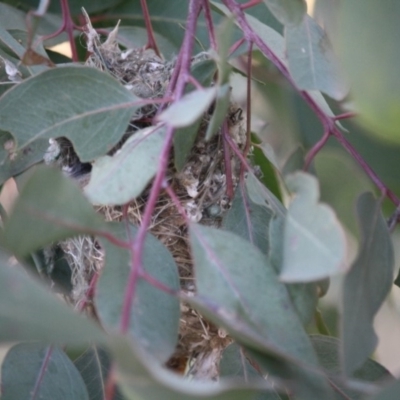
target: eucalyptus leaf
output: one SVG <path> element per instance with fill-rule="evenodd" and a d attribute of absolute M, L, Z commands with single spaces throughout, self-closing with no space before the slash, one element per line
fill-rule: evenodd
<path fill-rule="evenodd" d="M 390 291 L 393 279 L 394 257 L 393 248 L 387 224 L 381 212 L 381 202 L 375 199 L 371 193 L 364 193 L 358 199 L 357 210 L 361 235 L 361 242 L 358 255 L 344 281 L 343 295 L 342 346 L 342 360 L 344 373 L 350 375 L 365 362 L 374 350 L 377 344 L 377 336 L 374 330 L 373 323 L 375 315 Z"/>
<path fill-rule="evenodd" d="M 246 352 L 249 356 L 261 369 L 263 373 L 269 376 L 284 379 L 290 392 L 296 393 L 296 399 L 303 400 L 308 400 L 314 397 L 317 393 L 325 400 L 332 398 L 328 383 L 324 376 L 322 375 L 319 367 L 312 366 L 304 361 L 308 357 L 297 359 L 292 357 L 277 347 L 269 337 L 261 335 L 258 326 L 249 323 L 247 316 L 240 313 L 234 313 L 228 308 L 220 305 L 204 296 L 185 296 L 184 300 L 205 317 L 216 325 L 224 328 L 240 345 L 244 346 Z"/>
<path fill-rule="evenodd" d="M 92 346 L 88 348 L 73 361 L 75 366 L 81 375 L 86 386 L 90 400 L 103 400 L 106 396 L 106 385 L 111 369 L 111 365 L 112 361 L 109 353 L 100 347 L 96 346 Z M 113 400 L 123 400 L 122 396 L 118 391 L 112 399 Z"/>
<path fill-rule="evenodd" d="M 73 181 L 67 178 L 59 171 L 52 168 L 42 166 L 37 169 L 23 187 L 11 214 L 4 225 L 4 233 L 3 244 L 21 256 L 26 256 L 31 252 L 49 243 L 82 233 L 92 233 L 98 230 L 103 230 L 105 224 L 100 216 L 96 213 L 79 188 Z"/>
<path fill-rule="evenodd" d="M 136 283 L 135 295 L 133 300 L 130 317 L 129 333 L 148 353 L 161 362 L 165 362 L 173 353 L 177 344 L 180 313 L 179 302 L 178 298 L 162 291 L 141 278 Z M 130 273 L 131 256 L 129 251 L 118 247 L 104 240 L 100 240 L 105 252 L 105 266 L 98 284 L 95 299 L 96 308 L 100 319 L 104 325 L 113 328 L 118 328 L 121 321 L 121 315 Z M 168 250 L 152 235 L 148 234 L 145 241 L 142 261 L 144 270 L 157 280 L 174 291 L 179 291 L 179 281 L 177 267 L 174 260 Z M 112 224 L 109 229 L 117 238 L 126 239 L 130 236 L 135 237 L 138 228 L 131 226 L 128 234 L 126 224 L 120 224 Z"/>
<path fill-rule="evenodd" d="M 217 304 L 228 312 L 234 320 L 237 316 L 244 319 L 254 329 L 261 335 L 266 336 L 278 349 L 294 357 L 298 357 L 311 364 L 316 362 L 309 340 L 291 303 L 289 295 L 284 285 L 280 283 L 274 270 L 265 256 L 253 245 L 232 233 L 199 225 L 191 224 L 190 229 L 190 241 L 194 260 L 197 289 L 197 295 Z"/>
<path fill-rule="evenodd" d="M 383 388 L 380 392 L 375 395 L 368 398 L 368 400 L 397 400 L 398 398 L 399 393 L 400 389 L 400 380 L 398 380 L 393 383 Z"/>
<path fill-rule="evenodd" d="M 14 258 L 1 253 L 0 258 L 0 304 L 4 305 L 0 309 L 0 342 L 7 343 L 18 341 L 38 341 L 44 343 L 58 343 L 85 344 L 90 341 L 104 343 L 105 337 L 101 330 L 88 320 L 74 312 L 42 286 L 26 274 L 21 266 L 16 263 Z"/>
<path fill-rule="evenodd" d="M 232 203 L 232 205 L 228 212 L 224 215 L 222 223 L 222 228 L 233 233 L 255 245 L 260 251 L 266 255 L 268 255 L 269 249 L 269 240 L 268 227 L 272 215 L 272 211 L 269 208 L 253 203 L 246 192 L 244 186 L 239 185 L 236 190 Z"/>
<path fill-rule="evenodd" d="M 224 350 L 220 361 L 219 368 L 221 377 L 240 377 L 246 382 L 250 382 L 264 379 L 258 371 L 250 364 L 245 355 L 243 350 L 236 343 L 232 343 Z M 261 394 L 254 398 L 254 400 L 278 400 L 282 399 L 277 392 L 273 393 L 269 393 Z"/>
<path fill-rule="evenodd" d="M 336 100 L 344 99 L 349 89 L 343 79 L 338 62 L 334 54 L 327 36 L 321 27 L 309 16 L 305 15 L 301 24 L 285 26 L 285 34 L 289 70 L 297 86 L 301 90 L 320 90 Z"/>
<path fill-rule="evenodd" d="M 210 121 L 207 127 L 207 130 L 205 136 L 206 140 L 210 140 L 217 132 L 226 118 L 229 107 L 230 101 L 230 94 L 231 92 L 229 84 L 225 84 L 218 88 L 217 97 L 216 101 L 215 108 Z"/>
<path fill-rule="evenodd" d="M 315 312 L 318 300 L 317 291 L 317 286 L 315 282 L 309 282 L 307 283 L 287 283 L 286 286 L 294 306 L 300 319 L 305 327 L 309 324 L 313 317 Z M 280 216 L 276 216 L 271 219 L 269 226 L 269 242 L 270 246 L 269 253 L 269 260 L 278 275 L 282 269 L 283 264 L 284 244 L 284 236 L 285 218 Z"/>
<path fill-rule="evenodd" d="M 108 152 L 122 137 L 135 110 L 139 108 L 137 104 L 138 99 L 134 96 L 112 77 L 105 73 L 90 67 L 67 66 L 48 70 L 24 81 L 7 91 L 0 99 L 0 128 L 11 133 L 17 142 L 17 149 L 24 148 L 34 141 L 41 138 L 66 137 L 73 143 L 76 152 L 82 162 L 90 161 Z M 14 116 L 17 109 L 24 111 L 17 118 Z"/>
<path fill-rule="evenodd" d="M 181 171 L 185 165 L 191 150 L 195 142 L 199 129 L 201 125 L 201 118 L 200 118 L 190 126 L 183 128 L 177 129 L 174 134 L 173 142 L 174 150 L 174 160 L 177 171 Z"/>
<path fill-rule="evenodd" d="M 46 400 L 68 400 L 72 399 L 77 400 L 89 400 L 89 398 L 83 379 L 74 365 L 60 348 L 54 346 L 48 347 L 35 343 L 22 343 L 14 346 L 9 350 L 2 365 L 2 400 L 29 399 L 36 398 Z M 41 380 L 37 379 L 42 373 Z"/>
<path fill-rule="evenodd" d="M 274 390 L 272 386 L 267 382 L 254 382 L 251 384 L 242 384 L 229 380 L 222 379 L 217 382 L 203 382 L 194 380 L 190 381 L 188 379 L 171 372 L 157 364 L 152 358 L 142 352 L 137 346 L 129 345 L 127 341 L 117 337 L 112 344 L 113 352 L 116 362 L 118 370 L 117 379 L 127 399 L 152 399 L 175 400 L 179 399 L 192 400 L 210 399 L 215 400 L 255 400 L 256 396 L 264 392 L 270 392 Z"/>
<path fill-rule="evenodd" d="M 339 400 L 343 400 L 343 394 L 354 400 L 365 400 L 365 393 L 360 384 L 358 391 L 356 387 L 352 387 L 346 379 L 343 379 L 343 377 L 339 354 L 340 350 L 340 343 L 338 339 L 334 337 L 316 335 L 312 335 L 311 339 L 321 365 L 325 370 L 334 386 L 340 388 L 335 393 L 335 399 Z M 387 369 L 372 359 L 367 359 L 363 365 L 351 375 L 354 380 L 376 383 L 381 381 L 390 382 L 393 378 Z"/>
<path fill-rule="evenodd" d="M 176 128 L 185 127 L 191 125 L 207 111 L 216 96 L 216 88 L 214 87 L 203 89 L 199 89 L 191 92 L 185 95 L 179 100 L 175 102 L 158 116 L 158 121 L 167 123 Z"/>
<path fill-rule="evenodd" d="M 342 372 L 340 360 L 340 342 L 338 338 L 322 335 L 311 335 L 311 339 L 322 367 L 326 369 L 331 374 L 339 376 Z M 380 379 L 392 380 L 393 378 L 389 371 L 382 365 L 372 359 L 367 359 L 363 365 L 352 374 L 354 378 L 360 379 L 372 382 L 382 380 Z"/>
<path fill-rule="evenodd" d="M 163 126 L 151 127 L 138 131 L 126 141 L 120 150 L 112 156 L 105 156 L 100 158 L 94 163 L 89 183 L 85 188 L 85 192 L 92 203 L 106 205 L 117 205 L 124 204 L 136 197 L 140 195 L 157 172 L 158 162 L 164 142 L 166 129 L 164 125 Z"/>
<path fill-rule="evenodd" d="M 43 160 L 43 157 L 49 145 L 48 140 L 44 139 L 38 140 L 32 143 L 22 150 L 15 152 L 13 150 L 14 142 L 12 136 L 6 132 L 0 132 L 0 184 L 4 183 L 7 179 L 16 175 L 24 171 L 33 165 Z"/>
<path fill-rule="evenodd" d="M 345 261 L 346 249 L 345 234 L 332 209 L 323 204 L 318 204 L 319 192 L 317 180 L 313 176 L 299 172 L 288 177 L 286 181 L 290 190 L 296 194 L 289 207 L 285 222 L 284 237 L 283 263 L 280 278 L 286 282 L 303 282 L 314 281 L 345 271 Z"/>
<path fill-rule="evenodd" d="M 178 129 L 174 132 L 173 145 L 175 167 L 178 171 L 182 170 L 187 160 L 187 158 L 195 142 L 202 119 L 202 114 L 193 124 L 187 127 Z M 206 88 L 210 86 L 217 69 L 214 60 L 206 59 L 201 61 L 196 62 L 192 65 L 191 72 L 192 76 L 202 85 Z M 190 90 L 192 85 L 187 85 L 185 90 Z"/>
<path fill-rule="evenodd" d="M 229 52 L 230 47 L 233 43 L 232 41 L 234 24 L 233 22 L 233 18 L 228 18 L 223 20 L 217 28 L 216 33 L 216 37 L 218 49 L 218 52 L 216 56 L 217 60 L 218 72 L 218 82 L 220 86 L 222 86 L 228 83 L 231 70 L 230 64 L 229 66 L 228 62 Z"/>
<path fill-rule="evenodd" d="M 274 214 L 284 217 L 286 214 L 286 210 L 282 203 L 278 199 L 267 187 L 262 184 L 254 174 L 250 173 L 246 179 L 246 183 L 247 191 L 251 200 L 255 203 L 265 207 L 266 206 L 272 210 Z"/>
<path fill-rule="evenodd" d="M 264 2 L 273 14 L 282 24 L 287 25 L 295 25 L 300 24 L 302 20 L 307 11 L 307 3 L 303 0 L 264 0 Z"/>

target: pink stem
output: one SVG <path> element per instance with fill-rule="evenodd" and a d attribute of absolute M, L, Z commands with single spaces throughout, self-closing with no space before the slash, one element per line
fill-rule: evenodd
<path fill-rule="evenodd" d="M 244 10 L 255 6 L 261 3 L 263 1 L 261 0 L 251 0 L 246 3 L 240 5 L 242 6 L 240 6 L 242 10 Z"/>
<path fill-rule="evenodd" d="M 147 33 L 148 37 L 148 41 L 145 47 L 146 49 L 149 48 L 154 50 L 157 55 L 161 58 L 161 54 L 156 43 L 152 26 L 151 20 L 148 9 L 146 0 L 140 0 L 144 19 Z"/>
<path fill-rule="evenodd" d="M 230 200 L 233 198 L 234 193 L 232 177 L 232 173 L 231 156 L 229 148 L 228 141 L 229 132 L 227 120 L 225 119 L 222 126 L 223 149 L 224 155 L 225 174 L 226 178 L 226 193 Z"/>
<path fill-rule="evenodd" d="M 69 7 L 68 0 L 60 0 L 61 7 L 62 13 L 62 24 L 60 28 L 55 32 L 49 35 L 42 37 L 41 41 L 44 41 L 57 36 L 65 31 L 67 34 L 70 43 L 73 61 L 78 62 L 78 55 L 73 34 L 75 26 L 73 21 L 71 15 Z"/>
<path fill-rule="evenodd" d="M 334 120 L 341 120 L 355 117 L 356 115 L 357 117 L 357 113 L 351 112 L 345 112 L 347 113 L 343 113 L 334 117 Z"/>
<path fill-rule="evenodd" d="M 240 39 L 232 45 L 230 49 L 229 50 L 229 55 L 231 55 L 245 42 L 245 38 L 242 38 Z"/>
<path fill-rule="evenodd" d="M 309 167 L 311 163 L 317 154 L 322 148 L 324 146 L 331 135 L 331 133 L 328 129 L 327 131 L 325 131 L 322 137 L 310 150 L 306 156 L 305 161 L 304 170 L 308 170 Z"/>
<path fill-rule="evenodd" d="M 173 296 L 177 296 L 179 292 L 180 291 L 174 290 L 163 284 L 163 283 L 156 279 L 151 275 L 144 271 L 143 270 L 140 274 L 140 278 L 144 279 L 154 287 L 164 292 Z"/>
<path fill-rule="evenodd" d="M 40 387 L 42 383 L 47 370 L 48 365 L 53 351 L 53 346 L 49 346 L 46 351 L 46 353 L 39 371 L 39 373 L 36 380 L 34 388 L 32 391 L 31 396 L 31 400 L 35 400 L 38 398 Z"/>
<path fill-rule="evenodd" d="M 130 321 L 131 310 L 138 280 L 143 273 L 142 256 L 147 229 L 150 225 L 153 212 L 161 189 L 165 180 L 165 176 L 168 168 L 169 157 L 174 131 L 173 127 L 167 126 L 166 138 L 161 152 L 160 159 L 157 171 L 144 212 L 139 230 L 134 240 L 131 244 L 131 269 L 125 291 L 121 316 L 120 330 L 123 334 L 128 330 Z M 191 59 L 195 37 L 197 18 L 202 6 L 201 2 L 197 0 L 191 0 L 189 4 L 189 9 L 185 34 L 182 46 L 178 58 L 177 64 L 180 70 L 176 75 L 176 87 L 173 93 L 175 101 L 181 98 L 190 73 Z"/>
<path fill-rule="evenodd" d="M 208 30 L 210 45 L 213 50 L 217 50 L 217 45 L 215 33 L 214 24 L 212 19 L 210 6 L 209 4 L 209 0 L 203 0 L 203 7 L 205 15 L 205 18 Z"/>

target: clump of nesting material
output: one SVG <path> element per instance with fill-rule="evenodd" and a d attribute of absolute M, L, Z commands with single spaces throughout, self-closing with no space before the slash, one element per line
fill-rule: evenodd
<path fill-rule="evenodd" d="M 170 161 L 168 173 L 169 182 L 182 204 L 190 220 L 207 225 L 220 226 L 224 213 L 229 209 L 231 200 L 227 195 L 227 180 L 222 135 L 220 131 L 208 142 L 204 138 L 211 115 L 206 111 L 198 132 L 198 136 L 185 165 L 179 172 L 175 169 L 173 159 Z M 88 20 L 87 38 L 89 50 L 92 54 L 86 64 L 111 74 L 137 96 L 146 99 L 159 98 L 163 96 L 168 85 L 174 68 L 174 61 L 166 61 L 160 58 L 150 50 L 137 49 L 121 51 L 116 40 L 117 28 L 110 34 L 106 42 L 102 43 Z M 192 376 L 203 379 L 215 379 L 218 375 L 217 368 L 222 351 L 230 341 L 226 334 L 205 320 L 194 310 L 182 303 L 181 310 L 180 339 L 176 353 L 168 364 L 172 368 L 185 371 Z M 171 252 L 179 268 L 182 290 L 189 295 L 194 293 L 193 263 L 190 252 L 185 221 L 167 194 L 161 193 L 157 202 L 149 229 Z M 87 237 L 63 241 L 61 245 L 73 270 L 73 301 L 78 304 L 84 298 L 93 274 L 102 268 L 103 256 L 102 251 L 93 239 Z M 239 149 L 243 149 L 246 141 L 245 123 L 240 107 L 231 103 L 227 117 L 229 134 Z M 138 130 L 151 125 L 151 121 L 157 112 L 158 106 L 154 104 L 144 106 L 133 116 L 129 127 L 123 140 L 132 135 Z M 77 167 L 71 166 L 71 148 L 63 141 L 52 141 L 50 158 L 56 161 L 69 172 Z M 131 223 L 139 225 L 149 191 L 145 191 L 140 197 L 132 200 L 128 207 L 128 215 Z M 121 206 L 104 206 L 97 209 L 107 221 L 122 221 Z M 240 173 L 240 161 L 232 152 L 230 159 L 231 179 L 233 189 L 237 185 Z M 192 59 L 192 64 L 204 59 L 204 55 Z"/>

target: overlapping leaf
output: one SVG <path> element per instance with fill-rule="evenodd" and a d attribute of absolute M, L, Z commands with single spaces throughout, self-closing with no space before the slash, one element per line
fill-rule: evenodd
<path fill-rule="evenodd" d="M 361 242 L 358 255 L 350 270 L 345 278 L 343 292 L 342 355 L 343 371 L 348 375 L 361 366 L 375 349 L 377 342 L 377 337 L 373 327 L 373 321 L 376 314 L 389 292 L 392 285 L 394 261 L 393 249 L 388 228 L 381 212 L 381 203 L 373 198 L 372 193 L 365 193 L 359 197 L 357 208 L 361 237 Z"/>
<path fill-rule="evenodd" d="M 191 92 L 183 96 L 180 100 L 175 102 L 158 116 L 158 120 L 166 123 L 177 128 L 189 126 L 199 119 L 210 106 L 216 95 L 216 87 L 210 87 L 212 88 L 201 89 Z"/>
<path fill-rule="evenodd" d="M 250 200 L 243 187 L 238 187 L 235 194 L 231 207 L 223 219 L 222 228 L 233 233 L 255 245 L 263 253 L 267 256 L 269 249 L 269 241 L 268 228 L 272 213 L 271 209 L 254 203 Z"/>
<path fill-rule="evenodd" d="M 303 0 L 264 0 L 264 2 L 273 14 L 282 24 L 287 25 L 294 25 L 298 24 L 302 21 L 305 14 L 307 10 L 307 3 Z"/>
<path fill-rule="evenodd" d="M 274 270 L 265 256 L 256 247 L 232 233 L 198 225 L 190 225 L 190 239 L 195 265 L 195 272 L 198 296 L 218 305 L 234 319 L 239 318 L 245 320 L 252 329 L 257 331 L 259 335 L 264 335 L 278 348 L 282 351 L 293 356 L 298 357 L 312 364 L 316 361 L 309 341 L 298 317 L 291 303 L 289 295 L 284 285 L 280 283 Z"/>
<path fill-rule="evenodd" d="M 290 72 L 298 88 L 302 90 L 320 90 L 336 100 L 342 100 L 348 91 L 348 87 L 344 81 L 336 57 L 333 52 L 328 37 L 321 27 L 309 16 L 305 15 L 300 25 L 290 25 L 285 27 L 285 34 L 288 62 Z"/>
<path fill-rule="evenodd" d="M 289 207 L 285 221 L 284 236 L 283 264 L 280 277 L 284 282 L 306 282 L 321 279 L 344 271 L 345 267 L 346 242 L 344 232 L 333 211 L 326 205 L 318 204 L 319 191 L 316 179 L 310 175 L 299 172 L 288 177 L 287 182 L 289 189 L 296 194 Z"/>
<path fill-rule="evenodd" d="M 213 400 L 254 400 L 256 396 L 261 393 L 270 392 L 274 390 L 272 386 L 266 382 L 254 382 L 250 384 L 235 383 L 227 380 L 221 380 L 217 383 L 213 382 L 190 381 L 167 370 L 158 365 L 136 346 L 129 346 L 127 342 L 120 338 L 116 338 L 113 342 L 113 351 L 116 361 L 119 373 L 117 375 L 118 381 L 127 399 L 134 400 L 139 398 L 150 399 L 177 400 L 177 399 L 194 400 L 208 399 Z"/>
<path fill-rule="evenodd" d="M 36 341 L 52 343 L 58 343 L 85 344 L 90 341 L 105 343 L 104 335 L 93 323 L 75 313 L 47 290 L 23 272 L 23 268 L 8 256 L 2 253 L 0 260 L 0 313 L 0 342 L 6 343 L 18 341 Z"/>
<path fill-rule="evenodd" d="M 89 396 L 90 400 L 104 400 L 106 393 L 106 387 L 108 378 L 111 371 L 111 365 L 112 361 L 109 353 L 100 347 L 96 346 L 91 346 L 82 354 L 73 361 L 75 366 L 81 375 L 85 383 Z M 111 400 L 123 400 L 122 396 L 116 388 L 117 392 Z"/>
<path fill-rule="evenodd" d="M 124 204 L 136 197 L 140 195 L 147 185 L 157 172 L 158 163 L 165 137 L 165 126 L 147 128 L 137 132 L 127 140 L 119 151 L 114 156 L 105 156 L 100 158 L 94 163 L 89 184 L 85 188 L 85 192 L 88 197 L 94 204 L 111 205 L 117 205 Z"/>
<path fill-rule="evenodd" d="M 41 166 L 36 171 L 24 186 L 10 216 L 4 226 L 4 232 L 3 245 L 21 256 L 25 256 L 43 246 L 54 241 L 78 234 L 89 233 L 104 229 L 104 223 L 99 215 L 94 210 L 77 185 L 66 177 L 58 170 Z"/>
<path fill-rule="evenodd" d="M 30 344 L 18 344 L 12 347 L 8 352 L 2 365 L 2 399 L 7 400 L 39 398 L 45 400 L 52 400 L 56 399 L 63 400 L 73 399 L 78 400 L 89 400 L 89 396 L 82 378 L 75 366 L 60 348 L 53 346 L 49 347 L 39 344 L 32 343 Z M 41 380 L 37 378 L 41 376 Z"/>
<path fill-rule="evenodd" d="M 240 377 L 246 382 L 250 382 L 264 379 L 261 375 L 250 363 L 247 359 L 242 349 L 235 343 L 231 343 L 224 351 L 219 365 L 220 377 Z M 274 393 L 259 394 L 254 400 L 280 400 L 281 398 L 279 394 L 275 391 Z"/>
<path fill-rule="evenodd" d="M 131 309 L 129 331 L 133 338 L 155 358 L 162 362 L 166 361 L 174 351 L 177 343 L 180 311 L 178 298 L 164 292 L 142 279 L 136 282 L 135 295 Z M 130 272 L 131 256 L 128 250 L 119 248 L 106 241 L 102 240 L 102 245 L 105 250 L 105 266 L 98 284 L 95 299 L 98 314 L 103 324 L 116 329 L 120 326 L 122 307 Z M 179 290 L 179 282 L 177 268 L 172 256 L 162 243 L 149 233 L 145 239 L 143 258 L 143 268 L 154 278 L 172 290 Z M 109 228 L 117 237 L 127 239 L 126 224 L 116 224 Z M 129 234 L 133 237 L 137 232 L 137 228 L 132 226 Z"/>
<path fill-rule="evenodd" d="M 126 129 L 133 113 L 139 106 L 135 103 L 139 100 L 108 74 L 89 67 L 68 66 L 48 70 L 24 81 L 6 92 L 0 99 L 0 129 L 10 132 L 16 140 L 18 148 L 22 148 L 39 139 L 65 136 L 72 141 L 75 150 L 82 162 L 90 161 L 106 153 L 120 140 Z M 15 110 L 23 110 L 16 118 Z"/>

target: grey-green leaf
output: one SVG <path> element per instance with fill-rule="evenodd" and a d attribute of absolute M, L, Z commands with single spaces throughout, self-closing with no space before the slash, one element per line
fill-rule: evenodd
<path fill-rule="evenodd" d="M 136 102 L 139 100 L 107 73 L 88 67 L 68 66 L 48 70 L 24 81 L 7 91 L 0 99 L 0 129 L 10 132 L 15 138 L 18 148 L 22 148 L 40 138 L 67 137 L 72 141 L 75 150 L 82 162 L 90 161 L 107 153 L 121 138 L 124 133 L 135 110 L 139 107 Z M 21 110 L 17 118 L 14 110 Z"/>
<path fill-rule="evenodd" d="M 367 399 L 370 400 L 398 400 L 398 398 L 400 390 L 400 380 L 398 380 L 393 383 L 387 386 L 381 391 L 377 394 Z"/>
<path fill-rule="evenodd" d="M 146 128 L 137 132 L 127 140 L 119 151 L 114 156 L 105 156 L 100 158 L 94 163 L 89 184 L 85 188 L 85 192 L 92 203 L 104 205 L 119 205 L 124 204 L 136 197 L 140 195 L 157 171 L 159 157 L 163 146 L 166 130 L 164 126 Z"/>
<path fill-rule="evenodd" d="M 161 362 L 165 362 L 172 354 L 177 343 L 180 312 L 179 302 L 178 298 L 164 292 L 140 278 L 136 283 L 136 293 L 133 301 L 130 319 L 129 332 L 146 351 Z M 95 299 L 98 314 L 103 324 L 113 328 L 118 328 L 120 324 L 123 301 L 130 272 L 131 256 L 128 250 L 119 248 L 102 239 L 101 243 L 105 251 L 105 266 L 98 284 Z M 169 251 L 152 235 L 148 234 L 145 240 L 143 258 L 143 267 L 151 276 L 172 290 L 178 291 L 179 283 L 177 267 Z M 126 224 L 112 224 L 110 230 L 116 236 L 122 239 L 127 239 Z M 133 238 L 137 232 L 137 228 L 131 226 L 130 234 Z"/>
<path fill-rule="evenodd" d="M 92 322 L 75 313 L 58 299 L 23 271 L 23 267 L 17 264 L 13 258 L 1 253 L 0 258 L 0 302 L 1 306 L 0 311 L 0 342 L 31 341 L 39 341 L 45 343 L 58 343 L 85 344 L 90 341 L 104 343 L 104 334 Z"/>
<path fill-rule="evenodd" d="M 89 396 L 90 400 L 103 400 L 106 396 L 106 390 L 107 380 L 111 371 L 112 360 L 108 352 L 99 346 L 90 346 L 73 361 L 75 366 L 81 375 L 85 383 Z M 117 393 L 111 400 L 123 400 L 117 388 Z"/>
<path fill-rule="evenodd" d="M 327 36 L 321 27 L 309 16 L 305 15 L 301 24 L 297 25 L 290 25 L 285 27 L 285 33 L 289 70 L 298 88 L 302 90 L 320 90 L 336 100 L 344 99 L 349 89 L 343 79 L 338 62 L 334 54 Z"/>
<path fill-rule="evenodd" d="M 4 234 L 3 243 L 11 250 L 21 256 L 26 256 L 31 252 L 49 243 L 82 233 L 90 233 L 104 228 L 104 222 L 85 198 L 80 189 L 73 181 L 64 176 L 60 171 L 49 167 L 39 166 L 23 188 L 10 216 L 4 225 Z"/>
<path fill-rule="evenodd" d="M 307 326 L 310 322 L 315 312 L 318 300 L 316 282 L 309 282 L 307 283 L 287 283 L 286 287 L 290 295 L 293 304 L 304 326 Z M 276 216 L 271 219 L 269 226 L 269 242 L 270 246 L 269 253 L 269 258 L 272 266 L 278 274 L 282 270 L 284 249 L 284 232 L 285 218 L 281 216 Z"/>
<path fill-rule="evenodd" d="M 326 369 L 330 374 L 339 375 L 342 373 L 339 354 L 340 350 L 340 341 L 336 338 L 323 335 L 311 335 L 311 339 L 322 367 Z M 392 376 L 386 368 L 372 359 L 367 359 L 365 363 L 358 369 L 354 372 L 353 377 L 371 382 L 378 381 L 382 379 L 391 380 Z"/>
<path fill-rule="evenodd" d="M 300 24 L 302 20 L 307 11 L 307 3 L 303 0 L 264 0 L 264 2 L 267 6 L 271 12 L 282 24 L 287 25 L 295 25 Z"/>
<path fill-rule="evenodd" d="M 224 120 L 226 119 L 230 101 L 230 92 L 231 92 L 229 84 L 225 84 L 218 88 L 217 97 L 216 101 L 215 108 L 210 121 L 207 127 L 206 135 L 205 136 L 206 140 L 210 140 L 213 136 L 218 130 L 221 126 Z"/>
<path fill-rule="evenodd" d="M 218 382 L 203 382 L 194 380 L 190 381 L 162 367 L 156 362 L 133 344 L 129 345 L 127 341 L 120 338 L 116 338 L 113 343 L 113 351 L 118 370 L 117 379 L 127 399 L 131 400 L 142 399 L 151 399 L 174 400 L 182 399 L 187 400 L 200 400 L 204 399 L 221 400 L 254 400 L 260 393 L 273 391 L 272 385 L 267 382 L 258 381 L 251 384 L 242 384 L 223 379 Z"/>
<path fill-rule="evenodd" d="M 287 178 L 287 184 L 290 190 L 296 194 L 290 205 L 285 222 L 284 237 L 283 264 L 280 277 L 284 282 L 305 282 L 318 280 L 344 271 L 345 267 L 346 244 L 344 232 L 332 209 L 326 205 L 318 203 L 319 195 L 318 183 L 315 177 L 300 171 Z"/>
<path fill-rule="evenodd" d="M 246 186 L 238 186 L 231 207 L 228 212 L 224 215 L 222 223 L 222 228 L 235 234 L 252 243 L 259 248 L 261 252 L 267 255 L 269 250 L 269 238 L 268 229 L 272 213 L 270 208 L 253 203 L 246 192 L 244 192 Z"/>
<path fill-rule="evenodd" d="M 13 149 L 8 149 L 8 145 L 12 147 L 14 142 L 11 135 L 6 132 L 0 132 L 0 184 L 4 183 L 7 179 L 24 171 L 31 166 L 43 160 L 43 157 L 49 145 L 47 140 L 37 140 L 25 148 L 19 151 L 14 153 Z"/>
<path fill-rule="evenodd" d="M 159 115 L 157 119 L 161 122 L 164 122 L 176 128 L 186 127 L 192 124 L 206 112 L 215 98 L 217 89 L 214 86 L 209 88 L 196 90 L 184 95 L 181 99 L 175 102 Z"/>
<path fill-rule="evenodd" d="M 238 316 L 244 319 L 257 333 L 268 337 L 269 341 L 282 351 L 312 364 L 316 362 L 309 340 L 294 309 L 287 291 L 284 285 L 280 283 L 274 270 L 265 256 L 253 245 L 234 234 L 213 228 L 192 224 L 190 228 L 190 241 L 194 259 L 197 294 L 224 309 L 234 319 Z"/>
<path fill-rule="evenodd" d="M 90 400 L 82 378 L 75 366 L 61 349 L 55 346 L 47 347 L 43 345 L 35 343 L 21 343 L 12 347 L 8 352 L 2 366 L 2 400 L 30 399 L 34 398 L 44 400 Z M 43 374 L 41 381 L 37 378 Z"/>
<path fill-rule="evenodd" d="M 377 342 L 377 337 L 373 327 L 373 321 L 376 314 L 389 292 L 392 285 L 394 262 L 393 248 L 386 222 L 381 212 L 381 202 L 375 199 L 371 193 L 364 193 L 359 198 L 357 208 L 361 238 L 361 242 L 358 255 L 344 281 L 343 298 L 342 346 L 343 364 L 343 371 L 348 375 L 361 366 L 375 349 Z"/>
<path fill-rule="evenodd" d="M 238 344 L 233 343 L 224 349 L 219 365 L 220 377 L 240 377 L 246 382 L 253 382 L 259 380 L 264 379 L 261 375 L 250 363 L 247 359 L 243 350 Z M 253 400 L 279 400 L 282 398 L 276 393 L 270 393 L 260 394 Z"/>

